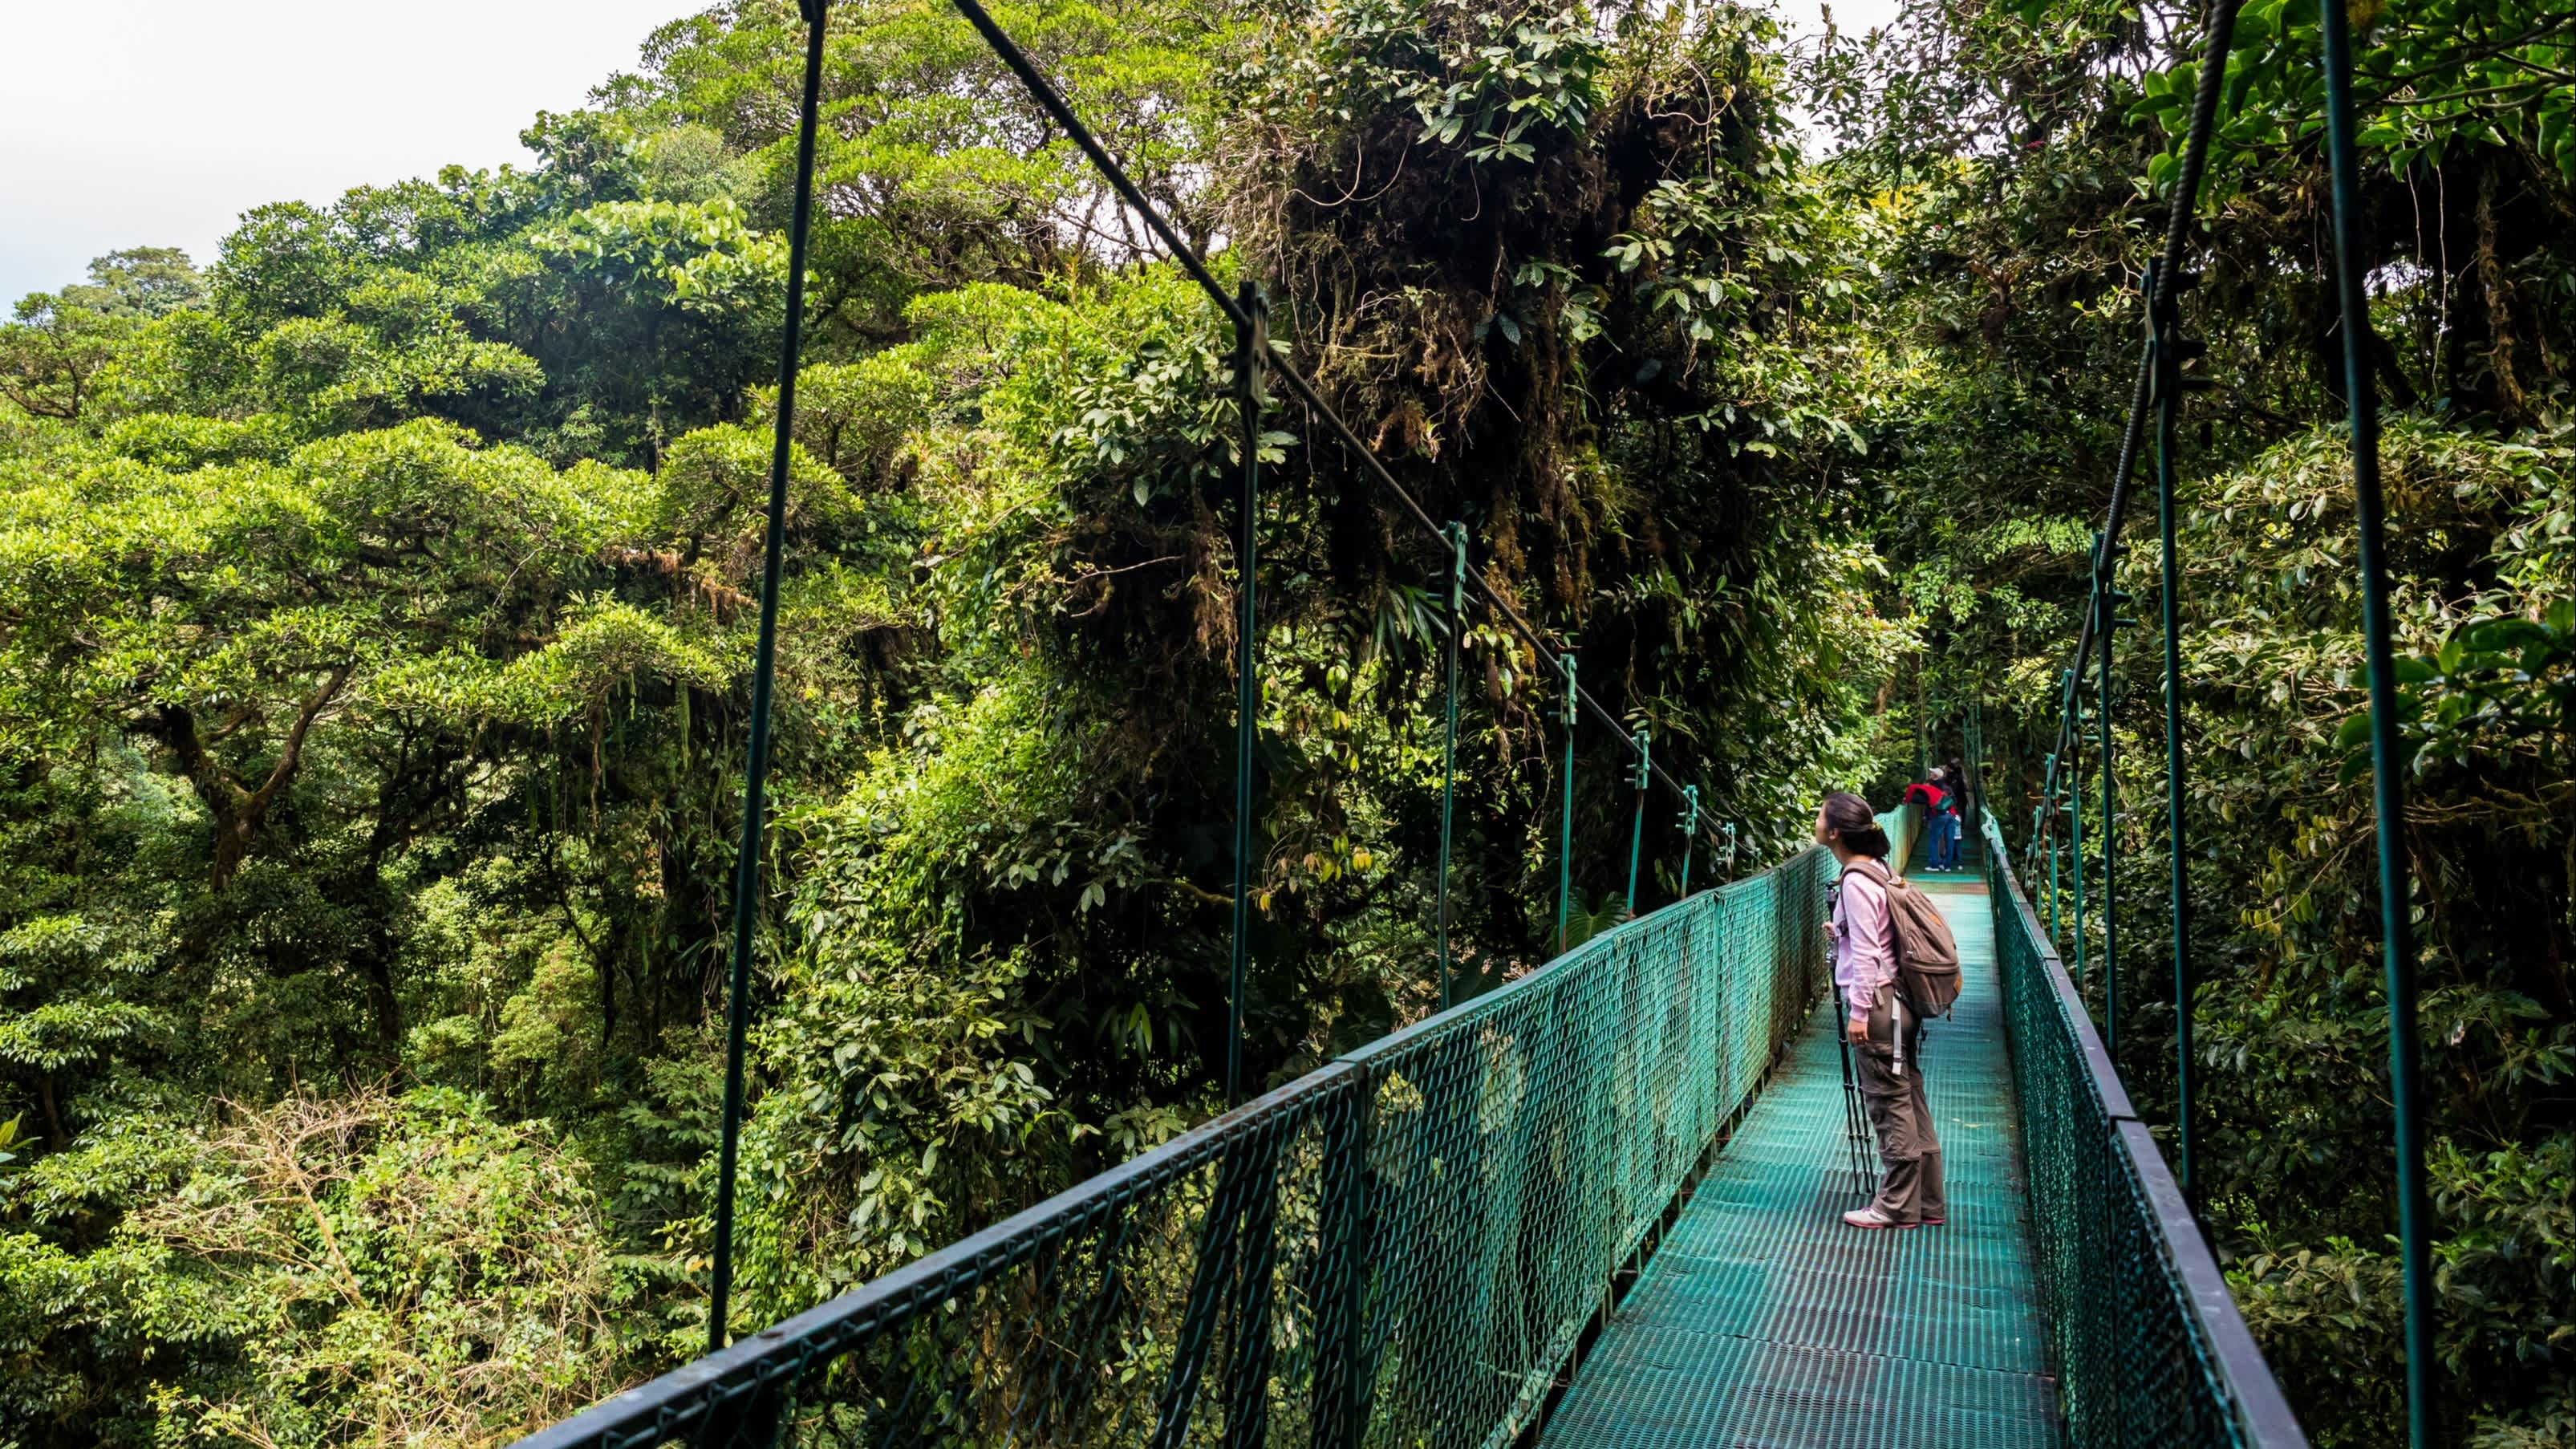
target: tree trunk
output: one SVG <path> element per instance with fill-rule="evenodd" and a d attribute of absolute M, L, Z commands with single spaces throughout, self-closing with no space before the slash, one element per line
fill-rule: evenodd
<path fill-rule="evenodd" d="M 302 706 L 266 779 L 256 790 L 245 787 L 204 745 L 192 714 L 183 706 L 168 703 L 157 708 L 149 729 L 169 748 L 179 771 L 209 811 L 214 824 L 212 887 L 219 891 L 227 887 L 256 844 L 271 807 L 299 767 L 302 748 L 313 723 L 344 686 L 355 665 L 346 663 L 335 666 L 327 679 Z"/>

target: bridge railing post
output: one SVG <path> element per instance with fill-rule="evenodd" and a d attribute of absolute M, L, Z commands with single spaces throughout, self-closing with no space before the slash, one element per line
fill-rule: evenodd
<path fill-rule="evenodd" d="M 1626 893 L 1626 912 L 1632 918 L 1636 913 L 1637 889 L 1647 797 L 1651 781 L 1651 741 L 1647 727 L 1640 725 L 1633 730 L 1632 746 L 1636 753 L 1634 780 L 1635 796 L 1630 857 Z"/>
<path fill-rule="evenodd" d="M 1555 952 L 1561 956 L 1568 948 L 1571 895 L 1571 873 L 1573 838 L 1575 738 L 1579 714 L 1579 691 L 1575 651 L 1570 647 L 1558 656 L 1565 686 L 1562 720 L 1564 732 L 1563 766 L 1560 779 L 1561 821 L 1558 856 L 1559 870 L 1555 941 Z"/>
<path fill-rule="evenodd" d="M 1684 848 L 1680 864 L 1677 899 L 1687 900 L 1690 893 L 1689 885 L 1699 812 L 1699 791 L 1696 785 L 1685 786 L 1685 804 L 1679 820 L 1679 827 L 1683 836 Z"/>

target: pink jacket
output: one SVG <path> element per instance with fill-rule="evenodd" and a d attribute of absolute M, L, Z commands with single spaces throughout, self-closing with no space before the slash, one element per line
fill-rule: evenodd
<path fill-rule="evenodd" d="M 1896 966 L 1886 888 L 1866 865 L 1843 875 L 1832 918 L 1834 978 L 1850 1015 L 1864 1018 L 1882 990 L 1895 979 Z"/>

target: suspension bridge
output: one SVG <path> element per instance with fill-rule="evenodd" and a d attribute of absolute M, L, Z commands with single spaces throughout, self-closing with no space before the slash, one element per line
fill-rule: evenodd
<path fill-rule="evenodd" d="M 2165 579 L 2174 580 L 2175 417 L 2197 349 L 2179 331 L 2184 251 L 2227 67 L 2201 65 L 2163 246 L 2146 277 L 2143 355 L 2049 757 L 2041 781 L 2024 849 L 2047 875 L 2042 910 L 1985 798 L 1986 768 L 1972 706 L 1965 729 L 1974 870 L 1925 882 L 1960 941 L 1965 994 L 1927 1038 L 1922 1064 L 1950 1173 L 1950 1219 L 1908 1232 L 1858 1232 L 1839 1216 L 1871 1191 L 1875 1166 L 1849 1104 L 1824 953 L 1831 857 L 1817 847 L 1757 874 L 1693 892 L 1690 850 L 1732 840 L 1629 727 L 1582 688 L 1573 654 L 1474 566 L 1468 529 L 1431 517 L 1305 378 L 1273 357 L 1258 289 L 1226 290 L 976 0 L 952 2 L 1234 329 L 1240 453 L 1235 937 L 1225 1113 L 1164 1145 L 802 1315 L 732 1340 L 728 1307 L 753 915 L 760 867 L 779 568 L 827 0 L 800 0 L 808 36 L 736 910 L 708 1354 L 522 1441 L 533 1449 L 826 1445 L 1485 1446 L 1951 1449 L 1955 1446 L 2305 1446 L 2305 1437 L 2240 1317 L 2190 1209 L 2193 1063 L 2175 590 L 2162 589 L 2178 1091 L 2175 1170 L 2123 1086 L 2105 1042 L 2118 1028 L 2109 707 L 2119 536 L 2151 426 Z M 1258 677 L 1258 436 L 1267 382 L 1279 383 L 1449 559 L 1438 1013 L 1245 1103 L 1239 1054 Z M 1563 685 L 1557 957 L 1495 990 L 1452 1004 L 1448 893 L 1459 644 L 1471 597 Z M 2357 255 L 2348 18 L 2325 2 L 2320 32 L 2372 696 L 2412 1443 L 2431 1445 L 2429 1286 L 2404 865 L 2388 834 L 2401 815 L 2366 305 Z M 1627 741 L 1639 825 L 1628 836 L 1629 919 L 1587 940 L 1569 936 L 1575 726 L 1588 713 Z M 1682 805 L 1678 899 L 1636 914 L 1641 822 L 1658 785 Z M 2079 954 L 2095 920 L 2110 993 L 2098 1026 L 2054 946 L 2067 897 Z M 2229 52 L 2237 0 L 2212 0 L 2203 53 Z M 1911 805 L 1880 818 L 1906 861 L 1922 821 Z M 2087 854 L 2085 781 L 2096 769 L 2097 840 Z"/>
<path fill-rule="evenodd" d="M 2149 1132 L 2133 1111 L 1988 818 L 1971 873 L 1925 881 L 1959 938 L 1967 987 L 1952 1017 L 1931 1028 L 1922 1055 L 1950 1173 L 1950 1221 L 1910 1232 L 1861 1233 L 1840 1223 L 1871 1184 L 1850 1155 L 1820 917 L 1833 863 L 1820 849 L 1615 927 L 1530 974 L 1378 1041 L 1024 1213 L 533 1437 L 537 1446 L 848 1444 L 1780 1446 L 2304 1445 Z M 1917 833 L 1911 811 L 1882 817 L 1902 851 Z"/>

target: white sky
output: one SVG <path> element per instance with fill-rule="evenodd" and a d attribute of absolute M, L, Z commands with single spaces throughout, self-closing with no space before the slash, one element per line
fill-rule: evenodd
<path fill-rule="evenodd" d="M 529 160 L 515 137 L 540 109 L 573 109 L 608 74 L 631 66 L 651 29 L 696 7 L 692 0 L 440 0 L 437 4 L 346 0 L 0 0 L 0 305 L 80 279 L 90 258 L 125 246 L 178 245 L 204 265 L 244 209 L 273 201 L 329 202 L 351 187 L 432 174 L 447 162 L 482 167 Z M 1836 21 L 1850 33 L 1887 21 L 1896 0 L 1841 0 Z M 1793 32 L 1817 31 L 1818 0 L 1779 0 Z"/>
<path fill-rule="evenodd" d="M 540 109 L 571 110 L 609 73 L 631 67 L 652 28 L 696 8 L 689 0 L 440 0 L 436 3 L 335 0 L 0 0 L 0 310 L 24 294 L 81 279 L 90 258 L 125 246 L 177 245 L 203 265 L 244 209 L 277 200 L 330 201 L 353 186 L 431 174 L 450 161 L 479 167 L 529 160 L 515 137 Z"/>
<path fill-rule="evenodd" d="M 1858 37 L 1873 28 L 1886 26 L 1895 18 L 1899 0 L 1837 0 L 1831 5 L 1837 28 L 1846 35 Z M 1775 7 L 1792 35 L 1807 36 L 1822 33 L 1820 0 L 1775 0 Z M 0 4 L 12 3 L 16 0 L 0 0 Z"/>

